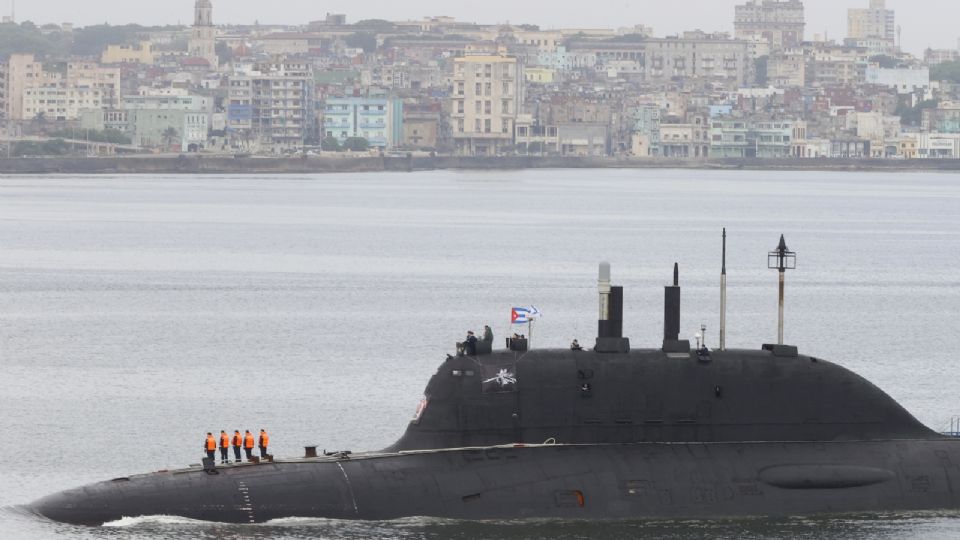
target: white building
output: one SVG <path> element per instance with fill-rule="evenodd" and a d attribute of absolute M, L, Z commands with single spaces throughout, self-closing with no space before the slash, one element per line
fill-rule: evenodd
<path fill-rule="evenodd" d="M 885 86 L 897 89 L 898 93 L 903 94 L 910 94 L 920 90 L 928 90 L 930 87 L 930 75 L 929 68 L 925 67 L 919 68 L 882 68 L 875 64 L 866 67 L 866 83 Z"/>
<path fill-rule="evenodd" d="M 469 55 L 455 59 L 451 108 L 452 135 L 457 153 L 471 155 L 495 155 L 505 148 L 514 145 L 514 126 L 524 100 L 524 79 L 522 75 L 522 62 L 516 57 L 507 55 L 505 49 L 501 49 L 495 54 Z"/>

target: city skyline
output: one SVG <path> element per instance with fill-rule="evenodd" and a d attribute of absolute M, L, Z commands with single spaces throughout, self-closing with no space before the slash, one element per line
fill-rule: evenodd
<path fill-rule="evenodd" d="M 327 12 L 345 13 L 350 21 L 371 18 L 381 18 L 393 20 L 418 19 L 426 16 L 449 15 L 463 20 L 485 24 L 509 22 L 539 24 L 542 28 L 651 26 L 658 35 L 676 34 L 685 30 L 728 31 L 732 33 L 734 6 L 747 0 L 677 0 L 685 6 L 683 10 L 653 7 L 663 2 L 648 0 L 628 2 L 621 0 L 594 0 L 588 12 L 548 9 L 555 5 L 540 1 L 523 3 L 489 0 L 483 4 L 453 5 L 435 0 L 417 0 L 403 3 L 368 1 L 331 0 L 320 5 L 310 0 L 276 0 L 268 5 L 252 0 L 215 0 L 216 24 L 304 24 L 311 20 L 322 19 Z M 102 23 L 117 24 L 135 23 L 148 25 L 191 24 L 194 0 L 179 0 L 161 5 L 117 4 L 116 0 L 91 0 L 81 3 L 70 0 L 41 0 L 28 4 L 20 1 L 15 15 L 18 21 L 30 20 L 39 24 L 69 22 L 83 26 Z M 960 7 L 955 0 L 887 0 L 888 8 L 896 11 L 898 25 L 903 28 L 903 50 L 920 55 L 925 48 L 957 49 L 960 32 L 955 23 L 960 17 Z M 818 34 L 839 40 L 846 36 L 847 8 L 866 7 L 870 0 L 805 0 L 807 40 Z M 51 13 L 59 14 L 57 18 L 50 18 Z"/>

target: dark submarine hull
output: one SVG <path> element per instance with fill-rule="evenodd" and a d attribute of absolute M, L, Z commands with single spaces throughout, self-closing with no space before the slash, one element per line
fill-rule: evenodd
<path fill-rule="evenodd" d="M 395 444 L 383 451 L 217 467 L 213 475 L 199 467 L 119 478 L 52 495 L 32 504 L 33 511 L 52 520 L 94 526 L 126 517 L 169 515 L 216 522 L 258 523 L 291 516 L 373 521 L 418 516 L 463 519 L 563 518 L 568 519 L 695 518 L 949 509 L 960 509 L 960 440 L 932 432 L 876 386 L 840 366 L 784 348 L 761 350 L 713 351 L 708 358 L 694 353 L 666 353 L 661 350 L 636 350 L 614 353 L 549 350 L 496 352 L 447 358 L 426 386 L 427 405 Z M 507 371 L 515 380 L 506 387 L 491 386 L 486 374 Z"/>
<path fill-rule="evenodd" d="M 650 443 L 623 444 L 509 446 L 371 454 L 222 467 L 213 475 L 197 468 L 120 478 L 53 495 L 34 503 L 35 512 L 57 521 L 90 526 L 139 515 L 170 515 L 216 522 L 257 523 L 285 517 L 310 517 L 355 520 L 385 520 L 413 516 L 470 519 L 560 518 L 565 519 L 701 518 L 728 516 L 772 516 L 805 514 L 958 508 L 960 499 L 953 486 L 960 486 L 960 440 L 933 440 L 813 442 Z"/>

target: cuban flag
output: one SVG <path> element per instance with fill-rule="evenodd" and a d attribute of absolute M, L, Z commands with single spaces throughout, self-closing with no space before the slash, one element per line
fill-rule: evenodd
<path fill-rule="evenodd" d="M 511 319 L 512 324 L 525 324 L 541 318 L 541 313 L 536 306 L 526 307 L 527 308 L 517 307 L 512 308 Z"/>

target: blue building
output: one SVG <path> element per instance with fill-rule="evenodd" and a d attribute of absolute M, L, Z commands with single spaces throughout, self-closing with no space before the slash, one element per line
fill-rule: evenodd
<path fill-rule="evenodd" d="M 394 98 L 377 98 L 347 97 L 345 98 L 327 98 L 324 110 L 323 132 L 325 137 L 335 137 L 342 144 L 347 138 L 360 137 L 366 139 L 371 147 L 385 149 L 393 148 L 401 143 L 403 132 L 403 119 L 402 100 Z"/>

